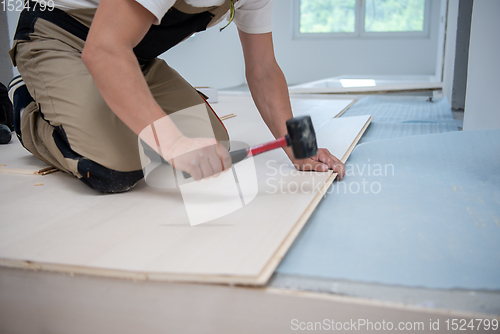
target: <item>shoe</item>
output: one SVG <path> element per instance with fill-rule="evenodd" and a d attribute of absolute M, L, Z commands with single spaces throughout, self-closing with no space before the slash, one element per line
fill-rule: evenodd
<path fill-rule="evenodd" d="M 9 89 L 8 94 L 11 101 L 13 105 L 14 113 L 14 129 L 18 137 L 22 143 L 21 136 L 21 132 L 20 128 L 21 122 L 21 116 L 25 108 L 29 104 L 34 100 L 29 93 L 27 88 L 25 84 L 20 75 L 14 77 L 9 84 Z"/>

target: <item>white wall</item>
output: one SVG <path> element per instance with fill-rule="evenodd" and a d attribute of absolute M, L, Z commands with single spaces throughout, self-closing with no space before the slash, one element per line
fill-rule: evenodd
<path fill-rule="evenodd" d="M 20 12 L 12 11 L 7 11 L 7 15 L 8 25 L 9 35 L 12 41 L 13 35 L 14 37 L 15 30 L 17 26 L 17 22 L 20 14 Z"/>
<path fill-rule="evenodd" d="M 274 41 L 277 58 L 290 85 L 346 74 L 389 75 L 435 75 L 436 64 L 441 0 L 431 0 L 430 38 L 407 38 L 403 39 L 393 38 L 346 38 L 306 40 L 293 40 L 291 31 L 292 21 L 291 15 L 292 7 L 292 0 L 275 0 L 274 9 Z"/>
<path fill-rule="evenodd" d="M 8 54 L 8 50 L 10 49 L 10 40 L 9 36 L 8 25 L 7 12 L 3 11 L 0 11 L 0 82 L 6 86 L 7 86 L 11 79 L 13 73 L 10 58 Z"/>
<path fill-rule="evenodd" d="M 363 38 L 346 39 L 346 38 L 306 40 L 292 40 L 292 0 L 274 0 L 274 39 L 276 56 L 290 85 L 346 74 L 389 75 L 435 75 L 438 50 L 439 21 L 441 0 L 431 0 L 430 38 L 375 38 L 371 39 Z M 234 23 L 221 32 L 215 27 L 199 34 L 168 51 L 162 57 L 194 86 L 209 86 L 224 88 L 245 84 L 243 55 Z M 9 18 L 9 26 L 15 27 L 15 19 Z"/>
<path fill-rule="evenodd" d="M 500 31 L 500 1 L 496 0 L 475 0 L 473 6 L 468 64 L 467 87 L 463 130 L 471 130 L 500 128 L 500 108 L 498 102 L 498 95 L 500 91 L 500 68 L 499 64 L 500 44 L 500 39 L 498 35 Z"/>
<path fill-rule="evenodd" d="M 20 12 L 12 11 L 7 11 L 8 29 L 10 39 L 10 43 L 8 44 L 12 45 L 12 43 L 15 32 L 17 26 L 17 22 L 20 14 Z M 13 68 L 13 76 L 15 76 L 19 74 L 17 68 Z"/>
<path fill-rule="evenodd" d="M 220 33 L 219 27 L 214 27 L 203 32 L 197 34 L 163 54 L 161 58 L 165 59 L 169 65 L 175 69 L 189 82 L 195 86 L 209 86 L 219 88 L 227 88 L 241 85 L 245 83 L 244 72 L 244 63 L 243 56 L 236 27 L 234 23 L 232 23 Z M 219 26 L 225 25 L 225 22 Z"/>

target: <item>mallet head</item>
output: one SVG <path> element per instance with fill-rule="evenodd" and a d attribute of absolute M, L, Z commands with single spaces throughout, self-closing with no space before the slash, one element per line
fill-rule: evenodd
<path fill-rule="evenodd" d="M 316 137 L 313 125 L 310 116 L 300 116 L 287 120 L 286 124 L 290 141 L 290 145 L 295 158 L 298 159 L 303 159 L 311 157 L 317 155 L 318 151 Z"/>

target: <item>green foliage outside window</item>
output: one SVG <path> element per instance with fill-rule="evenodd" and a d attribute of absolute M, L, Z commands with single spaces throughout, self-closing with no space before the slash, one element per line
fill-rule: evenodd
<path fill-rule="evenodd" d="M 365 31 L 370 32 L 399 32 L 422 31 L 424 30 L 424 16 L 425 0 L 365 0 Z"/>
<path fill-rule="evenodd" d="M 425 0 L 364 0 L 365 12 L 365 17 L 359 19 L 364 19 L 365 32 L 407 32 L 424 31 Z M 356 31 L 356 0 L 300 0 L 300 33 L 352 33 Z"/>
<path fill-rule="evenodd" d="M 300 33 L 312 33 L 355 32 L 355 10 L 356 0 L 300 0 Z"/>

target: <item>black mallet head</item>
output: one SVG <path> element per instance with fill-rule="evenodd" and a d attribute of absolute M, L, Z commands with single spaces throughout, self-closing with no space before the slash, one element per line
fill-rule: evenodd
<path fill-rule="evenodd" d="M 291 148 L 295 158 L 298 159 L 302 159 L 309 158 L 318 154 L 318 150 L 315 132 L 310 116 L 300 116 L 287 120 L 286 123 Z"/>

